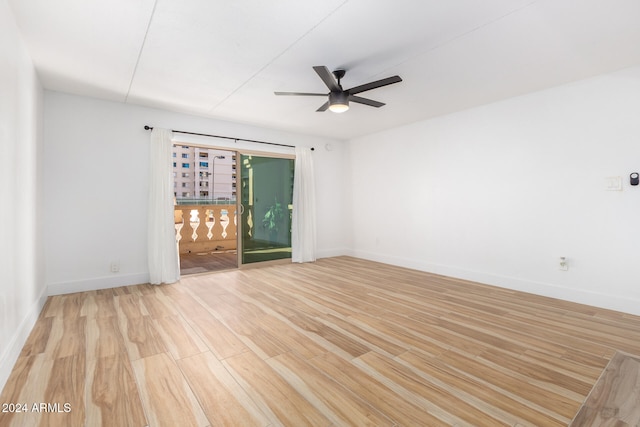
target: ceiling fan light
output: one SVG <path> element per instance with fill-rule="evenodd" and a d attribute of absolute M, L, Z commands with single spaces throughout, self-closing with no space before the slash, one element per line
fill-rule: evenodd
<path fill-rule="evenodd" d="M 348 110 L 349 109 L 349 105 L 347 104 L 334 104 L 329 106 L 329 110 L 335 113 L 342 113 Z"/>
<path fill-rule="evenodd" d="M 329 110 L 335 113 L 341 113 L 347 111 L 349 107 L 348 95 L 343 92 L 331 92 L 329 95 Z"/>

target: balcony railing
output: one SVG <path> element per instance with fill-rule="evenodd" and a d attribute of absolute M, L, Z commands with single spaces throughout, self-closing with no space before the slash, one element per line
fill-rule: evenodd
<path fill-rule="evenodd" d="M 176 239 L 179 241 L 179 253 L 220 251 L 235 250 L 237 246 L 237 222 L 236 205 L 227 201 L 223 204 L 213 204 L 210 199 L 207 204 L 182 204 L 174 206 L 174 217 L 176 232 Z"/>

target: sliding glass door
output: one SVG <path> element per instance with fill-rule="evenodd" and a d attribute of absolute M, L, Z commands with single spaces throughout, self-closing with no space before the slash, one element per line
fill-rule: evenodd
<path fill-rule="evenodd" d="M 294 159 L 242 154 L 240 163 L 241 191 L 240 209 L 241 215 L 241 249 L 240 260 L 243 265 L 257 262 L 291 258 L 291 223 L 293 188 Z"/>

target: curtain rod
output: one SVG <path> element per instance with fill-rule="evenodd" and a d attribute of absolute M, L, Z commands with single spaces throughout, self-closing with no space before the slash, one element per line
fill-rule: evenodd
<path fill-rule="evenodd" d="M 295 146 L 291 145 L 262 141 L 231 137 L 216 135 L 192 132 L 176 130 L 172 130 L 172 132 L 177 133 L 208 137 L 212 137 L 217 138 L 233 140 L 237 142 L 238 141 L 250 142 L 269 145 L 287 147 L 291 148 L 295 148 Z M 153 130 L 153 127 L 146 125 L 145 124 L 144 129 L 147 130 Z M 311 147 L 311 151 L 314 151 L 314 147 Z"/>

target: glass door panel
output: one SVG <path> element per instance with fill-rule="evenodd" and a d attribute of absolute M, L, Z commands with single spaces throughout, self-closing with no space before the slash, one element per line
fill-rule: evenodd
<path fill-rule="evenodd" d="M 257 262 L 291 258 L 291 224 L 294 166 L 294 159 L 266 157 L 242 154 L 241 159 L 241 249 L 241 264 L 247 264 Z"/>

